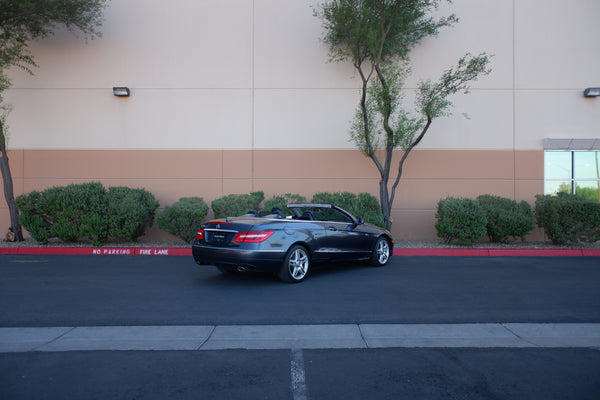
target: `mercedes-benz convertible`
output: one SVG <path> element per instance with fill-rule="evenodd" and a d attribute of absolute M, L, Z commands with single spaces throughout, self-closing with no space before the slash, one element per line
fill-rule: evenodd
<path fill-rule="evenodd" d="M 389 231 L 367 223 L 339 207 L 332 204 L 303 203 L 286 205 L 293 215 L 285 215 L 280 208 L 275 208 L 265 215 L 253 212 L 237 217 L 230 217 L 211 221 L 203 226 L 198 232 L 192 246 L 193 257 L 198 265 L 213 265 L 226 274 L 248 271 L 274 272 L 283 282 L 297 283 L 305 279 L 313 265 L 331 262 L 369 260 L 374 266 L 383 266 L 387 264 L 393 252 L 393 240 Z"/>

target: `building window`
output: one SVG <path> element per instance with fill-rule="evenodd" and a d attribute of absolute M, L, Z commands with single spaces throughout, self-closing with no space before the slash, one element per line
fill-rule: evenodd
<path fill-rule="evenodd" d="M 582 197 L 600 201 L 600 151 L 545 151 L 545 194 L 555 194 L 561 192 L 576 194 Z"/>

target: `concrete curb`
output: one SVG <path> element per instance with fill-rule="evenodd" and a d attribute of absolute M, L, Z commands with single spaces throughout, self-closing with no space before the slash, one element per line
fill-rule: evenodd
<path fill-rule="evenodd" d="M 472 323 L 468 324 L 355 324 L 329 325 L 229 325 L 171 326 L 111 326 L 89 327 L 43 327 L 39 328 L 17 327 L 0 328 L 0 352 L 20 352 L 43 351 L 51 352 L 70 351 L 180 350 L 271 349 L 391 348 L 452 347 L 486 348 L 490 347 L 517 348 L 533 347 L 538 348 L 568 348 L 575 347 L 600 349 L 600 323 Z"/>
<path fill-rule="evenodd" d="M 600 257 L 600 249 L 530 249 L 516 248 L 512 249 L 454 248 L 394 248 L 393 256 L 449 256 L 472 257 L 521 257 L 534 256 L 538 257 L 547 256 L 556 257 L 560 256 L 569 257 Z M 135 248 L 125 247 L 8 247 L 0 247 L 0 254 L 15 255 L 117 255 L 140 256 L 191 256 L 191 248 L 168 248 L 146 247 Z"/>

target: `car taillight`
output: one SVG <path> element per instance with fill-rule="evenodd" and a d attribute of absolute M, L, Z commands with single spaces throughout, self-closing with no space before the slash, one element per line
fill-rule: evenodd
<path fill-rule="evenodd" d="M 256 231 L 242 232 L 238 233 L 234 240 L 236 242 L 240 243 L 244 242 L 249 243 L 259 243 L 264 241 L 272 235 L 274 234 L 274 231 L 266 230 L 268 231 Z"/>
<path fill-rule="evenodd" d="M 203 229 L 199 229 L 197 233 L 195 238 L 200 240 L 204 240 L 204 231 Z"/>

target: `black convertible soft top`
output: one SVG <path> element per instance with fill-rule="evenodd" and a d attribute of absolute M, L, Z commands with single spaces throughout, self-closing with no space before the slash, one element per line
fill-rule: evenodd
<path fill-rule="evenodd" d="M 333 204 L 327 203 L 290 203 L 285 206 L 294 213 L 293 219 L 313 219 L 310 215 L 314 212 L 318 212 L 319 209 L 324 209 L 336 210 L 343 214 L 356 223 L 362 223 L 361 219 L 357 218 L 347 211 Z M 277 219 L 284 219 L 286 216 L 280 207 L 275 207 L 268 211 L 260 211 L 253 210 L 242 216 L 243 217 Z"/>

